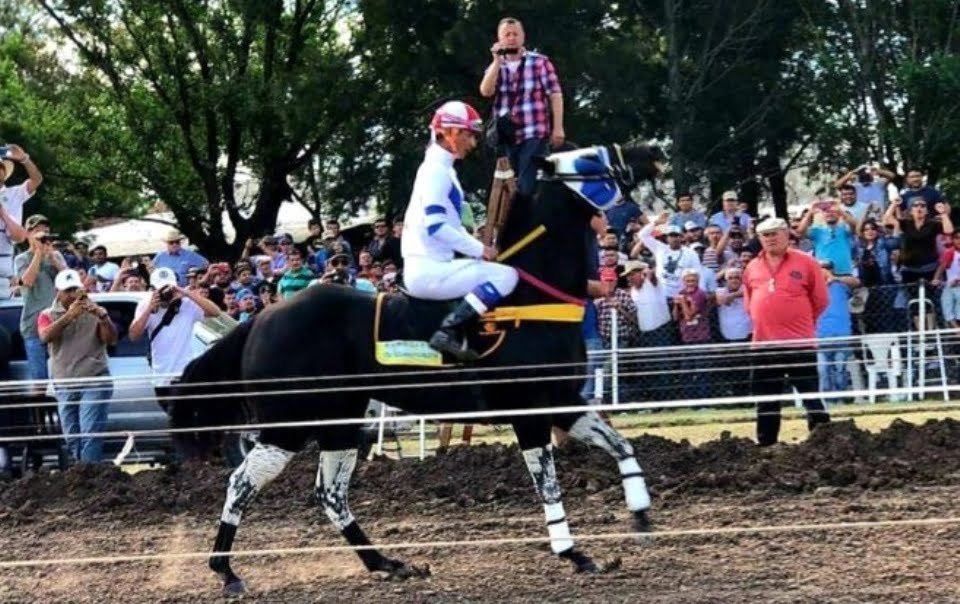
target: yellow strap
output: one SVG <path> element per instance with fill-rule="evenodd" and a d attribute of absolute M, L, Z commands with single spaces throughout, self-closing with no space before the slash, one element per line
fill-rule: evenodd
<path fill-rule="evenodd" d="M 559 303 L 561 304 L 547 304 L 511 307 L 498 307 L 483 315 L 483 320 L 498 322 L 507 322 L 512 321 L 517 323 L 523 321 L 568 322 L 582 322 L 585 310 L 583 306 Z"/>
<path fill-rule="evenodd" d="M 499 262 L 503 262 L 526 246 L 534 240 L 546 232 L 546 227 L 543 225 L 539 225 L 526 235 L 520 240 L 504 251 L 499 254 L 496 259 Z"/>

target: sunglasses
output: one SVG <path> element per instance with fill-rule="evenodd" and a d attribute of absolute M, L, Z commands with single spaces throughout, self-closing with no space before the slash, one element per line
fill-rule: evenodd
<path fill-rule="evenodd" d="M 918 208 L 926 208 L 928 204 L 924 203 L 915 203 L 911 205 L 913 206 L 911 207 Z"/>
<path fill-rule="evenodd" d="M 330 263 L 331 266 L 346 266 L 347 264 L 348 263 L 344 260 L 331 260 Z"/>

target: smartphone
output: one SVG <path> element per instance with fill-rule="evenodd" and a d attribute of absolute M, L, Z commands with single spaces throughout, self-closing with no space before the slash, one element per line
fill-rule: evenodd
<path fill-rule="evenodd" d="M 4 159 L 9 155 L 10 151 L 10 150 L 9 146 L 3 145 L 5 146 L 0 146 L 0 159 Z"/>

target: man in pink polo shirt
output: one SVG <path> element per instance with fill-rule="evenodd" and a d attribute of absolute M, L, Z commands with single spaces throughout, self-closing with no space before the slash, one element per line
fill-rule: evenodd
<path fill-rule="evenodd" d="M 756 359 L 751 370 L 752 395 L 781 395 L 795 387 L 800 394 L 818 392 L 818 382 L 815 333 L 817 319 L 827 307 L 828 293 L 818 262 L 809 255 L 789 247 L 789 226 L 782 218 L 768 218 L 755 228 L 762 247 L 760 254 L 748 264 L 742 276 L 746 307 L 752 321 L 754 349 L 763 350 L 765 354 Z M 781 401 L 757 403 L 757 437 L 759 446 L 768 446 L 777 443 L 781 420 Z M 818 398 L 802 401 L 807 410 L 808 428 L 812 430 L 817 424 L 830 422 L 829 415 L 822 400 Z"/>

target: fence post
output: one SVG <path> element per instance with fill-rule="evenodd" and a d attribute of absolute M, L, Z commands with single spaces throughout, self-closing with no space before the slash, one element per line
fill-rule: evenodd
<path fill-rule="evenodd" d="M 612 382 L 611 389 L 611 402 L 615 405 L 619 404 L 619 359 L 618 350 L 619 346 L 618 335 L 618 313 L 616 308 L 611 309 L 611 364 L 612 362 L 611 375 Z"/>
<path fill-rule="evenodd" d="M 420 432 L 419 437 L 419 458 L 422 462 L 425 458 L 425 419 L 421 417 L 419 420 L 419 428 Z"/>
<path fill-rule="evenodd" d="M 926 322 L 927 312 L 926 281 L 922 278 L 919 282 L 919 325 L 918 376 L 919 400 L 923 401 L 925 397 L 926 369 L 926 335 L 927 327 Z"/>
<path fill-rule="evenodd" d="M 387 404 L 377 400 L 380 406 L 380 419 L 378 427 L 377 455 L 383 455 L 383 444 L 385 433 L 385 419 L 387 411 Z"/>

